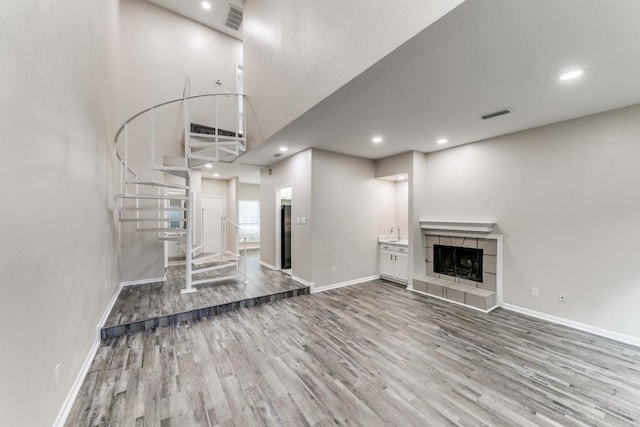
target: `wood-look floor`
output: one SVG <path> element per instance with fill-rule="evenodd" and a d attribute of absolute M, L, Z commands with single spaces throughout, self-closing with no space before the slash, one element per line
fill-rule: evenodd
<path fill-rule="evenodd" d="M 558 426 L 640 426 L 640 349 L 503 310 L 484 314 L 419 295 L 379 280 L 313 295 L 303 296 L 231 312 L 204 320 L 108 340 L 101 345 L 66 424 L 70 426 L 257 426 L 262 425 L 307 426 L 351 425 L 358 426 Z"/>
<path fill-rule="evenodd" d="M 181 295 L 180 289 L 185 287 L 185 265 L 169 267 L 166 274 L 167 281 L 126 287 L 122 290 L 110 314 L 105 323 L 105 327 L 121 325 L 199 309 L 262 296 L 276 294 L 306 287 L 291 279 L 287 274 L 280 271 L 274 271 L 260 265 L 259 256 L 259 250 L 247 250 L 247 283 L 243 284 L 238 280 L 234 280 L 197 286 L 198 292 Z M 223 276 L 230 274 L 230 270 L 216 270 L 196 278 Z"/>

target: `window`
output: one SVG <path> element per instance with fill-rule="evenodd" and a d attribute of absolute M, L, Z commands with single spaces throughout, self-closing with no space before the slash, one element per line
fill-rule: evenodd
<path fill-rule="evenodd" d="M 239 226 L 245 234 L 247 241 L 256 242 L 260 240 L 260 210 L 259 201 L 239 201 Z"/>

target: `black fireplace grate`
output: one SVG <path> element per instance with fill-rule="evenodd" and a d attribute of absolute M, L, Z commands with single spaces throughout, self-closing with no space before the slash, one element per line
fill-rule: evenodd
<path fill-rule="evenodd" d="M 482 282 L 483 270 L 483 250 L 479 249 L 440 245 L 434 245 L 434 272 L 437 273 L 460 278 L 477 282 Z"/>

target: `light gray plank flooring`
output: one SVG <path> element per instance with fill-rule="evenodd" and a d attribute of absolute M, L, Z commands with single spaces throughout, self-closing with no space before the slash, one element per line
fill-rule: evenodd
<path fill-rule="evenodd" d="M 178 313 L 214 306 L 261 296 L 274 294 L 304 287 L 305 286 L 291 279 L 289 275 L 261 266 L 259 260 L 259 250 L 247 250 L 247 285 L 235 280 L 197 286 L 198 292 L 181 295 L 180 289 L 184 287 L 185 266 L 168 267 L 167 272 L 167 281 L 127 287 L 123 288 L 106 322 L 105 327 L 115 326 Z M 219 270 L 204 274 L 197 278 L 223 276 L 229 275 L 228 271 Z"/>
<path fill-rule="evenodd" d="M 101 346 L 69 417 L 68 426 L 260 426 L 264 425 L 305 426 L 351 425 L 358 426 L 636 426 L 640 424 L 640 349 L 499 309 L 487 315 L 419 295 L 379 280 L 314 295 L 303 296 L 231 312 L 203 320 L 107 340 Z"/>

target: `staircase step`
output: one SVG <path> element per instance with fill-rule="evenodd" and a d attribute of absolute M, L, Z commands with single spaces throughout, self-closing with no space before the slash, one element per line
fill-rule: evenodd
<path fill-rule="evenodd" d="M 205 155 L 194 154 L 190 154 L 189 157 L 191 159 L 200 160 L 208 163 L 209 162 L 230 163 L 237 157 L 235 154 L 232 156 L 226 156 L 229 158 L 225 159 L 222 157 L 226 154 L 224 153 L 220 153 L 223 154 L 219 157 L 214 155 L 205 156 Z"/>
<path fill-rule="evenodd" d="M 191 187 L 184 185 L 176 184 L 158 181 L 127 181 L 126 184 L 133 184 L 150 186 L 167 188 L 180 189 L 188 190 Z"/>
<path fill-rule="evenodd" d="M 192 264 L 197 265 L 216 262 L 223 262 L 234 261 L 239 258 L 232 255 L 224 255 L 221 260 L 221 256 L 220 253 L 205 253 L 207 254 L 202 254 L 196 257 L 192 258 Z"/>
<path fill-rule="evenodd" d="M 180 212 L 186 212 L 186 208 L 163 208 L 165 207 L 159 208 L 141 207 L 137 208 L 133 207 L 127 207 L 125 208 L 118 208 L 119 211 L 124 212 L 167 212 L 171 211 Z"/>
<path fill-rule="evenodd" d="M 118 221 L 123 222 L 170 222 L 175 221 L 182 222 L 186 222 L 186 219 L 178 219 L 156 218 L 122 218 Z"/>
<path fill-rule="evenodd" d="M 156 166 L 155 165 L 154 170 L 167 173 L 184 178 L 188 178 L 189 176 L 189 169 L 185 166 Z"/>
<path fill-rule="evenodd" d="M 184 236 L 163 236 L 158 238 L 159 240 L 173 242 L 186 242 L 186 236 L 182 235 Z"/>
<path fill-rule="evenodd" d="M 191 151 L 190 156 L 194 154 L 203 155 L 210 155 L 215 156 L 218 152 L 222 155 L 228 154 L 229 155 L 236 155 L 236 147 L 232 145 L 233 148 L 229 148 L 220 144 L 219 143 L 216 147 L 215 143 L 213 146 L 209 146 L 201 149 L 197 151 Z M 239 153 L 245 150 L 241 147 L 237 147 Z"/>
<path fill-rule="evenodd" d="M 165 195 L 160 195 L 138 194 L 133 193 L 131 194 L 119 194 L 115 196 L 116 198 L 127 199 L 137 199 L 158 200 L 188 200 L 187 196 Z"/>
<path fill-rule="evenodd" d="M 196 141 L 192 141 L 189 143 L 189 147 L 194 148 L 213 148 L 217 145 L 220 146 L 227 147 L 231 146 L 232 147 L 236 145 L 236 141 L 219 141 L 217 144 L 215 141 L 209 142 Z"/>
<path fill-rule="evenodd" d="M 225 268 L 232 267 L 236 267 L 236 262 L 231 262 L 233 263 L 227 263 L 215 265 L 213 266 L 196 269 L 192 269 L 192 274 L 198 274 Z"/>
<path fill-rule="evenodd" d="M 171 233 L 182 234 L 186 234 L 186 230 L 177 228 L 137 228 L 136 231 L 145 232 L 156 232 L 160 233 L 161 232 Z"/>

